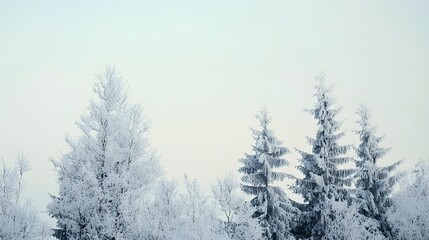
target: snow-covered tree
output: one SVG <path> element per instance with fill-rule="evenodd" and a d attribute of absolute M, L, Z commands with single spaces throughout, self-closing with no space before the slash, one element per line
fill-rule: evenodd
<path fill-rule="evenodd" d="M 236 240 L 257 239 L 262 236 L 262 229 L 259 223 L 259 219 L 251 217 L 256 210 L 255 207 L 251 206 L 250 203 L 246 202 L 240 191 L 240 185 L 235 176 L 231 174 L 227 174 L 222 178 L 218 178 L 216 184 L 212 186 L 212 193 L 224 220 L 224 228 L 230 238 Z"/>
<path fill-rule="evenodd" d="M 232 233 L 231 239 L 237 240 L 260 239 L 263 233 L 263 230 L 257 218 L 253 218 L 253 214 L 255 213 L 255 207 L 248 202 L 244 202 L 237 210 L 235 216 L 233 220 L 234 227 Z"/>
<path fill-rule="evenodd" d="M 298 168 L 305 176 L 301 179 L 297 179 L 296 185 L 293 188 L 294 192 L 302 195 L 304 200 L 304 204 L 301 208 L 302 212 L 300 219 L 300 226 L 294 229 L 296 235 L 302 237 L 312 237 L 315 239 L 319 239 L 325 235 L 327 223 L 324 217 L 329 214 L 329 209 L 324 208 L 326 200 L 333 199 L 336 201 L 347 200 L 349 195 L 349 190 L 347 187 L 351 185 L 352 181 L 352 175 L 355 170 L 351 169 L 345 169 L 343 164 L 351 161 L 351 158 L 345 156 L 350 146 L 343 146 L 338 143 L 340 139 L 344 136 L 344 132 L 338 132 L 341 125 L 335 118 L 342 108 L 333 108 L 334 101 L 331 95 L 331 90 L 325 86 L 325 77 L 322 75 L 316 77 L 317 82 L 315 95 L 317 100 L 313 109 L 306 110 L 312 114 L 317 122 L 318 127 L 316 137 L 314 138 L 307 137 L 308 142 L 312 148 L 310 153 L 299 150 L 296 150 L 301 154 L 300 164 Z"/>
<path fill-rule="evenodd" d="M 133 223 L 133 227 L 138 229 L 138 234 L 132 239 L 169 240 L 226 240 L 230 239 L 227 234 L 222 228 L 222 223 L 217 217 L 214 206 L 210 204 L 210 200 L 203 192 L 195 179 L 191 180 L 185 174 L 184 183 L 184 187 L 181 192 L 178 185 L 175 181 L 162 180 L 158 185 L 155 192 L 154 197 L 143 211 L 144 217 Z"/>
<path fill-rule="evenodd" d="M 184 213 L 183 204 L 180 200 L 178 190 L 178 185 L 174 180 L 170 181 L 163 179 L 159 183 L 155 189 L 154 198 L 152 202 L 148 204 L 143 213 L 145 217 L 133 223 L 133 227 L 139 230 L 139 235 L 136 235 L 136 239 L 169 240 L 178 239 L 178 236 L 182 233 L 181 228 L 183 228 L 181 221 Z"/>
<path fill-rule="evenodd" d="M 354 203 L 350 204 L 345 201 L 337 201 L 333 199 L 324 202 L 325 213 L 329 215 L 324 216 L 326 223 L 325 235 L 321 239 L 328 240 L 334 239 L 343 240 L 353 239 L 372 240 L 383 240 L 385 238 L 378 228 L 379 224 L 376 220 L 364 216 L 358 212 L 358 206 Z"/>
<path fill-rule="evenodd" d="M 199 239 L 204 240 L 228 239 L 228 236 L 226 232 L 222 230 L 222 226 L 221 221 L 217 218 L 213 207 L 210 203 L 208 197 L 203 192 L 199 184 L 195 179 L 190 179 L 185 173 L 184 180 L 185 190 L 181 197 L 183 213 L 180 226 L 181 230 L 180 239 L 190 239 L 195 240 Z"/>
<path fill-rule="evenodd" d="M 7 166 L 3 161 L 3 165 L 0 168 L 0 239 L 5 240 L 28 240 L 47 239 L 52 234 L 47 227 L 39 218 L 36 212 L 30 202 L 23 203 L 21 199 L 25 184 L 24 177 L 25 173 L 30 170 L 30 166 L 24 155 L 18 155 L 16 165 L 14 168 Z"/>
<path fill-rule="evenodd" d="M 83 115 L 77 125 L 83 134 L 76 140 L 65 138 L 70 147 L 70 151 L 62 156 L 59 160 L 53 161 L 58 173 L 59 191 L 59 196 L 52 196 L 52 201 L 48 207 L 51 216 L 57 219 L 57 224 L 63 235 L 69 239 L 134 239 L 134 229 L 130 227 L 132 222 L 137 221 L 141 217 L 139 204 L 161 172 L 157 159 L 151 150 L 146 137 L 148 129 L 148 122 L 142 114 L 140 105 L 130 105 L 122 85 L 121 78 L 114 68 L 106 68 L 105 74 L 99 76 L 94 88 L 98 100 L 91 103 L 87 113 Z"/>
<path fill-rule="evenodd" d="M 429 160 L 425 161 L 421 161 L 415 166 L 408 179 L 404 178 L 404 183 L 400 191 L 392 197 L 392 207 L 387 210 L 387 220 L 391 223 L 393 234 L 395 239 L 411 239 L 420 240 L 429 239 L 429 169 Z"/>
<path fill-rule="evenodd" d="M 258 218 L 263 228 L 263 234 L 265 239 L 291 239 L 290 226 L 296 210 L 292 205 L 285 192 L 279 187 L 272 184 L 276 181 L 281 181 L 288 177 L 292 177 L 288 174 L 279 171 L 275 171 L 275 168 L 283 167 L 288 165 L 288 161 L 282 157 L 290 151 L 283 146 L 281 141 L 277 139 L 273 131 L 268 128 L 271 119 L 269 118 L 266 110 L 262 109 L 259 115 L 256 116 L 260 123 L 261 130 L 252 129 L 253 137 L 255 140 L 253 147 L 254 154 L 248 154 L 240 161 L 245 165 L 238 170 L 245 175 L 242 178 L 243 183 L 241 187 L 244 192 L 255 197 L 250 202 L 258 209 L 252 216 Z"/>
<path fill-rule="evenodd" d="M 391 165 L 383 167 L 378 166 L 379 161 L 385 156 L 389 149 L 381 147 L 380 144 L 384 138 L 375 136 L 375 129 L 369 121 L 371 116 L 368 110 L 365 106 L 361 105 L 358 109 L 357 114 L 359 117 L 359 121 L 357 122 L 360 126 L 360 130 L 356 131 L 360 138 L 360 143 L 356 151 L 358 158 L 356 165 L 358 169 L 356 176 L 356 187 L 357 189 L 356 196 L 361 205 L 360 212 L 364 215 L 378 221 L 381 229 L 383 233 L 386 237 L 390 237 L 389 228 L 385 215 L 389 206 L 391 205 L 391 200 L 390 195 L 394 185 L 397 181 L 400 175 L 393 175 L 392 172 L 400 163 L 399 161 Z"/>
<path fill-rule="evenodd" d="M 234 175 L 228 173 L 222 178 L 218 178 L 216 184 L 212 186 L 212 192 L 215 200 L 219 208 L 225 218 L 225 222 L 229 229 L 231 227 L 237 210 L 241 205 L 244 199 L 239 196 L 238 190 L 240 186 Z"/>

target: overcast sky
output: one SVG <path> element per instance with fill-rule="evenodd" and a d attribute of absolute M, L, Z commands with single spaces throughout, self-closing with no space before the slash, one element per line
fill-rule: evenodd
<path fill-rule="evenodd" d="M 357 129 L 355 111 L 359 103 L 366 103 L 372 111 L 380 135 L 386 134 L 384 146 L 393 148 L 381 164 L 388 164 L 404 158 L 403 169 L 408 169 L 420 159 L 428 157 L 429 115 L 429 26 L 429 1 L 251 1 L 247 0 L 209 1 L 10 1 L 0 0 L 0 155 L 9 163 L 17 153 L 26 153 L 33 167 L 27 178 L 27 193 L 41 212 L 49 202 L 48 193 L 57 193 L 56 174 L 48 158 L 56 158 L 68 150 L 64 141 L 65 133 L 77 138 L 80 134 L 75 124 L 94 96 L 92 89 L 95 74 L 101 73 L 106 65 L 114 65 L 124 78 L 132 102 L 142 102 L 145 113 L 152 123 L 150 138 L 153 146 L 158 152 L 167 176 L 179 179 L 186 172 L 206 186 L 227 171 L 235 171 L 239 165 L 238 160 L 251 149 L 252 140 L 249 128 L 258 126 L 254 116 L 263 104 L 267 107 L 273 119 L 272 128 L 287 147 L 310 151 L 304 136 L 315 136 L 315 121 L 302 109 L 313 107 L 314 77 L 322 70 L 327 76 L 328 84 L 336 86 L 333 92 L 339 106 L 344 106 L 338 120 L 345 120 L 342 128 L 347 134 L 341 143 L 356 144 L 358 139 L 351 131 Z M 298 157 L 295 152 L 287 156 L 294 165 Z"/>

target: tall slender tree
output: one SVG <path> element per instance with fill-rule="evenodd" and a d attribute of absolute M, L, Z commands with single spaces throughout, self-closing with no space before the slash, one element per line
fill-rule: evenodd
<path fill-rule="evenodd" d="M 316 76 L 316 101 L 314 109 L 306 110 L 315 117 L 318 127 L 316 137 L 314 138 L 307 137 L 308 142 L 312 148 L 310 153 L 299 150 L 296 150 L 301 154 L 300 164 L 298 168 L 305 176 L 301 179 L 297 179 L 296 185 L 293 188 L 294 192 L 302 195 L 305 203 L 302 207 L 302 212 L 299 226 L 294 230 L 296 235 L 306 238 L 321 239 L 325 234 L 327 226 L 327 219 L 330 214 L 329 208 L 327 206 L 329 200 L 340 201 L 347 200 L 349 196 L 349 191 L 346 187 L 351 185 L 353 178 L 354 169 L 345 169 L 341 166 L 352 159 L 345 156 L 350 146 L 343 146 L 338 143 L 339 139 L 344 136 L 344 132 L 339 132 L 341 123 L 335 120 L 336 115 L 340 112 L 341 108 L 333 108 L 334 101 L 331 95 L 331 90 L 326 87 L 324 75 Z"/>
<path fill-rule="evenodd" d="M 57 219 L 57 224 L 63 236 L 69 239 L 134 239 L 133 230 L 128 226 L 139 217 L 138 205 L 151 185 L 159 176 L 161 171 L 157 159 L 151 151 L 146 138 L 148 123 L 142 114 L 140 105 L 129 105 L 120 77 L 114 68 L 107 68 L 104 74 L 99 76 L 94 91 L 98 97 L 97 101 L 91 102 L 88 113 L 83 115 L 81 119 L 77 124 L 83 134 L 75 141 L 65 138 L 71 149 L 58 160 L 53 161 L 58 173 L 59 191 L 59 196 L 52 196 L 52 201 L 48 207 L 51 216 Z"/>
<path fill-rule="evenodd" d="M 271 119 L 269 118 L 266 110 L 262 109 L 257 117 L 260 123 L 261 130 L 252 129 L 253 137 L 255 140 L 253 147 L 254 154 L 248 154 L 240 161 L 245 165 L 238 170 L 245 175 L 242 178 L 243 183 L 241 186 L 244 192 L 254 196 L 251 203 L 258 208 L 252 216 L 259 219 L 264 231 L 263 236 L 267 239 L 291 239 L 290 224 L 296 210 L 284 192 L 280 187 L 273 185 L 274 181 L 281 181 L 290 176 L 288 173 L 273 170 L 276 168 L 283 167 L 288 165 L 288 161 L 282 157 L 290 151 L 283 146 L 281 141 L 277 139 L 273 131 L 268 128 Z"/>
<path fill-rule="evenodd" d="M 356 112 L 360 120 L 356 122 L 360 125 L 360 130 L 356 131 L 360 139 L 359 147 L 355 149 L 358 157 L 356 164 L 358 171 L 356 175 L 357 198 L 361 204 L 360 212 L 367 217 L 377 220 L 380 224 L 380 229 L 386 237 L 391 237 L 391 229 L 389 226 L 385 216 L 388 209 L 391 205 L 391 200 L 390 195 L 393 189 L 393 185 L 397 182 L 400 175 L 395 175 L 392 173 L 400 163 L 400 161 L 388 166 L 383 167 L 379 167 L 377 163 L 388 153 L 389 149 L 379 146 L 384 138 L 375 136 L 375 128 L 371 125 L 370 120 L 371 116 L 368 110 L 365 106 L 361 105 Z"/>

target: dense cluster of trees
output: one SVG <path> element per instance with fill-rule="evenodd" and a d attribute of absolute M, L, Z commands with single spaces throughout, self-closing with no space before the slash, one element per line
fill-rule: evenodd
<path fill-rule="evenodd" d="M 108 240 L 131 239 L 268 239 L 272 240 L 291 239 L 429 239 L 429 209 L 427 203 L 429 199 L 429 164 L 421 162 L 407 175 L 395 173 L 398 162 L 388 166 L 380 166 L 379 162 L 390 150 L 381 146 L 383 138 L 376 135 L 375 129 L 371 124 L 369 111 L 362 105 L 357 111 L 359 129 L 355 132 L 361 140 L 357 146 L 338 144 L 345 134 L 341 129 L 341 122 L 336 117 L 342 108 L 335 108 L 331 89 L 327 87 L 323 76 L 317 77 L 315 107 L 307 111 L 316 119 L 317 131 L 315 136 L 307 138 L 311 151 L 296 150 L 301 155 L 298 168 L 303 177 L 294 176 L 288 173 L 289 162 L 285 157 L 291 151 L 276 136 L 270 125 L 271 120 L 266 110 L 262 109 L 257 116 L 261 128 L 251 130 L 254 140 L 252 153 L 243 156 L 239 170 L 241 181 L 233 174 L 227 174 L 212 185 L 211 194 L 204 193 L 197 181 L 185 175 L 182 184 L 164 178 L 157 156 L 151 148 L 146 137 L 149 125 L 139 105 L 130 104 L 122 84 L 121 78 L 113 68 L 107 68 L 105 73 L 99 76 L 94 88 L 97 97 L 77 124 L 83 134 L 76 139 L 65 138 L 71 149 L 59 159 L 52 161 L 58 173 L 59 193 L 52 200 L 48 207 L 49 214 L 58 221 L 54 235 L 59 239 L 93 239 Z M 23 204 L 20 199 L 23 183 L 23 175 L 30 168 L 24 157 L 19 157 L 15 169 L 2 165 L 0 176 L 0 239 L 43 239 L 54 233 L 42 224 L 28 204 Z M 291 199 L 278 184 L 286 178 L 292 180 L 290 190 L 302 196 L 302 202 Z M 392 196 L 393 187 L 400 180 L 403 187 Z M 351 157 L 350 150 L 355 150 L 355 157 Z"/>
<path fill-rule="evenodd" d="M 0 239 L 5 240 L 15 240 L 44 239 L 50 236 L 50 231 L 47 226 L 40 221 L 36 212 L 29 201 L 23 202 L 22 198 L 23 190 L 25 185 L 24 174 L 31 169 L 28 161 L 23 154 L 17 156 L 16 165 L 13 167 L 6 166 L 4 162 L 0 169 Z"/>

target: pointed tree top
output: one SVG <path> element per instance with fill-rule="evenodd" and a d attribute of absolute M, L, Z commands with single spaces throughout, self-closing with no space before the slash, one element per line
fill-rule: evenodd
<path fill-rule="evenodd" d="M 315 76 L 316 84 L 315 86 L 316 92 L 314 95 L 317 99 L 317 101 L 315 105 L 316 109 L 325 105 L 325 107 L 329 107 L 333 104 L 335 100 L 331 95 L 332 90 L 332 86 L 327 86 L 326 83 L 326 75 L 322 72 L 320 72 L 319 75 Z"/>
<path fill-rule="evenodd" d="M 362 127 L 359 131 L 353 131 L 359 135 L 371 133 L 372 137 L 376 139 L 379 143 L 384 137 L 384 136 L 379 137 L 375 137 L 374 135 L 377 129 L 378 128 L 370 123 L 370 119 L 372 118 L 372 114 L 371 114 L 369 109 L 366 105 L 362 104 L 360 104 L 356 112 L 359 118 L 356 122 L 357 123 Z"/>
<path fill-rule="evenodd" d="M 272 120 L 268 113 L 267 109 L 264 105 L 260 110 L 258 115 L 256 115 L 256 117 L 260 122 L 260 126 L 265 129 L 269 123 L 271 123 Z"/>
<path fill-rule="evenodd" d="M 124 88 L 122 82 L 122 78 L 120 74 L 116 71 L 115 67 L 111 66 L 106 66 L 103 74 L 96 75 L 98 80 L 94 85 L 93 91 L 97 94 L 100 100 L 107 103 L 108 107 L 116 105 L 121 104 L 126 101 L 127 97 L 127 92 Z"/>
<path fill-rule="evenodd" d="M 356 112 L 357 115 L 361 117 L 361 120 L 357 122 L 362 125 L 367 125 L 369 121 L 369 120 L 372 116 L 367 106 L 363 104 L 360 104 Z"/>
<path fill-rule="evenodd" d="M 314 77 L 316 81 L 316 83 L 315 87 L 318 93 L 321 91 L 327 92 L 326 81 L 326 75 L 321 71 L 319 74 Z"/>

